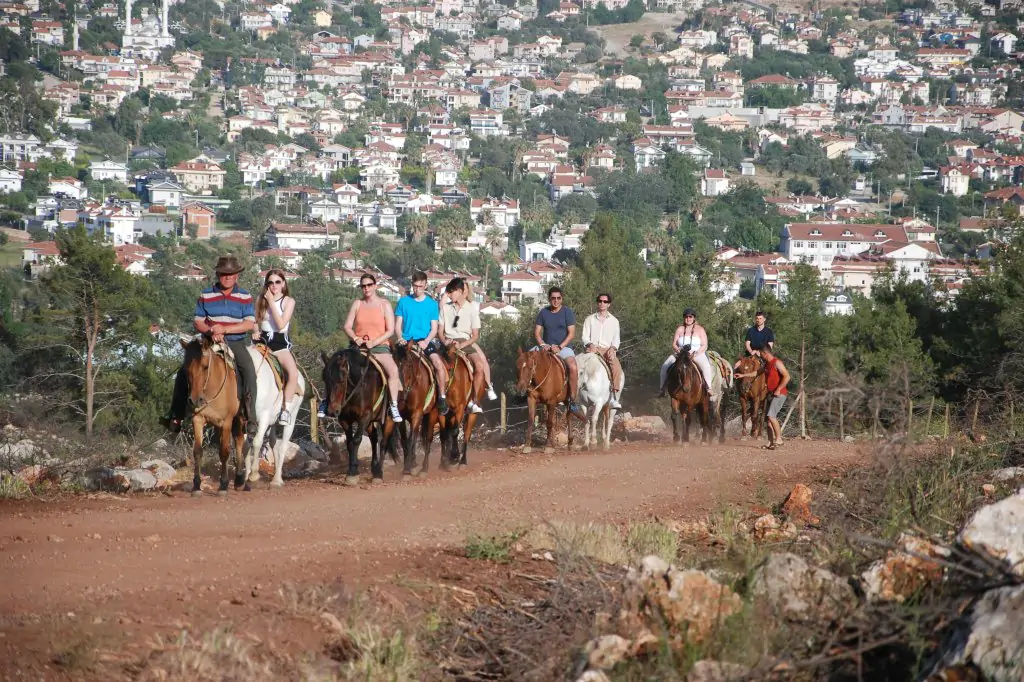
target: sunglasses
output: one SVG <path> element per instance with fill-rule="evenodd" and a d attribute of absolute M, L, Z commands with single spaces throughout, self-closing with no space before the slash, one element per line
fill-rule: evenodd
<path fill-rule="evenodd" d="M 607 299 L 599 299 L 598 298 L 597 303 L 609 304 L 611 302 Z"/>
<path fill-rule="evenodd" d="M 460 317 L 458 313 L 454 318 L 452 326 L 457 328 L 459 323 Z"/>
<path fill-rule="evenodd" d="M 370 288 L 375 286 L 375 283 L 367 283 L 363 284 L 360 284 L 359 287 L 364 289 L 366 288 Z"/>
<path fill-rule="evenodd" d="M 273 285 L 284 284 L 283 280 L 269 280 L 267 285 Z"/>
<path fill-rule="evenodd" d="M 562 300 L 562 297 L 560 296 L 553 296 L 548 300 L 554 301 L 558 300 Z"/>

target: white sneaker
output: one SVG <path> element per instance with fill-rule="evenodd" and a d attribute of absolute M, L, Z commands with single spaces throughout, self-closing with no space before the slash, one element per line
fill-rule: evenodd
<path fill-rule="evenodd" d="M 280 414 L 278 421 L 278 425 L 283 426 L 288 426 L 291 420 L 291 416 L 289 410 L 283 409 Z"/>
<path fill-rule="evenodd" d="M 612 397 L 609 402 L 609 406 L 613 409 L 621 409 L 622 407 L 618 400 L 614 397 Z"/>
<path fill-rule="evenodd" d="M 394 423 L 401 423 L 404 421 L 398 410 L 397 406 L 392 403 L 390 408 L 392 419 Z"/>
<path fill-rule="evenodd" d="M 496 400 L 497 396 L 492 386 L 488 386 L 486 395 L 487 395 L 488 400 Z"/>
<path fill-rule="evenodd" d="M 482 408 L 473 401 L 470 401 L 467 406 L 469 408 L 470 412 L 478 414 L 483 412 Z"/>

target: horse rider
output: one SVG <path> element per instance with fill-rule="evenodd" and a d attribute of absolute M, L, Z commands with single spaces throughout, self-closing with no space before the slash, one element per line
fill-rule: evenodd
<path fill-rule="evenodd" d="M 448 383 L 448 372 L 439 353 L 441 346 L 439 338 L 439 308 L 436 300 L 426 295 L 428 280 L 427 275 L 421 271 L 416 271 L 411 278 L 412 294 L 401 297 L 395 310 L 395 331 L 400 347 L 412 342 L 416 344 L 429 359 L 435 373 L 438 386 L 438 409 L 441 414 L 447 413 L 446 391 Z"/>
<path fill-rule="evenodd" d="M 194 327 L 197 332 L 210 336 L 214 342 L 227 344 L 234 356 L 238 379 L 241 384 L 240 402 L 247 420 L 247 433 L 251 438 L 255 435 L 257 424 L 255 409 L 257 386 L 255 366 L 248 350 L 248 340 L 256 325 L 254 300 L 251 294 L 238 285 L 239 274 L 245 269 L 234 255 L 218 257 L 215 267 L 216 283 L 211 287 L 202 291 L 197 301 L 194 316 Z M 179 431 L 186 412 L 189 391 L 187 374 L 182 366 L 176 376 L 170 414 L 160 421 L 173 432 Z"/>
<path fill-rule="evenodd" d="M 622 372 L 617 353 L 620 343 L 620 327 L 619 322 L 615 316 L 608 311 L 612 301 L 612 296 L 607 293 L 600 293 L 596 299 L 598 311 L 588 316 L 584 323 L 581 338 L 586 351 L 596 354 L 604 358 L 608 364 L 611 374 L 611 399 L 608 405 L 614 409 L 622 409 L 618 399 L 621 390 Z"/>
<path fill-rule="evenodd" d="M 574 352 L 569 346 L 575 336 L 576 318 L 574 311 L 563 305 L 563 291 L 555 285 L 548 290 L 549 306 L 542 308 L 536 317 L 534 335 L 537 345 L 532 350 L 547 350 L 562 359 L 566 365 L 569 384 L 569 393 L 567 400 L 569 410 L 574 413 L 582 413 L 582 408 L 576 402 L 578 391 L 578 371 Z"/>
<path fill-rule="evenodd" d="M 402 388 L 398 367 L 391 353 L 389 342 L 394 333 L 395 318 L 390 304 L 376 293 L 377 281 L 371 273 L 365 273 L 360 277 L 359 286 L 363 299 L 357 299 L 351 306 L 344 324 L 344 331 L 350 338 L 353 344 L 366 349 L 374 356 L 384 370 L 390 398 L 390 414 L 395 424 L 403 421 L 397 407 L 398 395 Z"/>
<path fill-rule="evenodd" d="M 442 304 L 441 319 L 441 333 L 442 343 L 447 347 L 462 350 L 472 363 L 475 371 L 481 373 L 487 388 L 487 398 L 494 401 L 497 397 L 493 388 L 488 360 L 477 342 L 480 336 L 481 323 L 478 306 L 469 299 L 470 288 L 462 277 L 456 277 L 447 283 L 445 290 L 448 299 Z M 467 405 L 472 412 L 479 413 L 483 411 L 473 400 Z"/>
<path fill-rule="evenodd" d="M 790 373 L 782 362 L 774 353 L 773 349 L 767 347 L 761 350 L 761 356 L 766 364 L 766 384 L 770 398 L 770 402 L 767 413 L 767 420 L 769 428 L 769 445 L 765 448 L 773 450 L 782 444 L 782 430 L 778 420 L 778 416 L 787 398 L 788 393 L 787 386 L 791 379 Z"/>
<path fill-rule="evenodd" d="M 291 422 L 291 415 L 286 406 L 294 397 L 302 395 L 298 382 L 298 367 L 291 350 L 293 346 L 289 334 L 290 322 L 295 310 L 296 300 L 291 297 L 283 269 L 274 268 L 267 271 L 263 289 L 256 303 L 256 316 L 259 323 L 258 329 L 253 332 L 254 342 L 264 345 L 277 358 L 285 373 L 285 385 L 283 395 L 283 407 L 278 418 L 278 425 L 285 426 Z"/>
<path fill-rule="evenodd" d="M 774 331 L 766 326 L 766 314 L 762 311 L 755 312 L 755 324 L 747 330 L 744 344 L 746 352 L 750 356 L 761 357 L 761 351 L 765 348 L 773 348 L 775 341 Z M 741 360 L 737 360 L 734 366 L 734 370 L 738 368 Z"/>
<path fill-rule="evenodd" d="M 704 379 L 706 387 L 710 390 L 713 379 L 713 370 L 709 359 L 706 354 L 708 343 L 706 331 L 696 320 L 696 313 L 694 309 L 688 308 L 684 310 L 684 323 L 676 329 L 672 346 L 673 353 L 666 360 L 661 367 L 660 371 L 661 387 L 659 397 L 663 397 L 665 393 L 665 386 L 669 370 L 675 361 L 677 355 L 685 347 L 689 347 L 689 357 L 699 368 Z"/>

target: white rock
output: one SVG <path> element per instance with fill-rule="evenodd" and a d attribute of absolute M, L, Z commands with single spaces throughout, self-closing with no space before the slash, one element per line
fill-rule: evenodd
<path fill-rule="evenodd" d="M 45 458 L 47 454 L 45 450 L 29 439 L 23 439 L 17 442 L 0 444 L 0 465 L 10 469 L 18 468 L 22 465 L 34 463 L 38 460 Z"/>
<path fill-rule="evenodd" d="M 594 670 L 586 670 L 575 682 L 610 682 L 609 678 L 602 671 Z"/>
<path fill-rule="evenodd" d="M 1024 487 L 1013 495 L 978 510 L 971 518 L 961 532 L 958 539 L 963 546 L 1007 563 L 1009 568 L 1018 575 L 1024 576 Z"/>
<path fill-rule="evenodd" d="M 941 648 L 939 657 L 931 672 L 935 674 L 948 667 L 970 660 L 980 669 L 988 682 L 1020 682 L 1024 676 L 1024 584 L 991 590 L 978 600 L 972 608 L 954 627 L 951 635 Z"/>
<path fill-rule="evenodd" d="M 604 635 L 590 641 L 585 649 L 590 667 L 596 669 L 609 670 L 625 658 L 629 650 L 630 642 L 618 635 Z"/>
<path fill-rule="evenodd" d="M 172 484 L 176 477 L 176 471 L 173 466 L 162 460 L 158 459 L 154 459 L 141 462 L 139 468 L 150 471 L 156 479 L 158 486 L 164 486 Z"/>
<path fill-rule="evenodd" d="M 755 571 L 752 582 L 753 593 L 764 599 L 774 608 L 787 617 L 798 619 L 824 618 L 833 620 L 856 603 L 855 593 L 847 581 L 824 569 L 811 566 L 798 556 L 787 553 L 770 555 Z"/>
<path fill-rule="evenodd" d="M 131 491 L 143 491 L 156 489 L 158 481 L 155 475 L 150 471 L 146 469 L 132 469 L 123 473 L 128 480 Z"/>
<path fill-rule="evenodd" d="M 1008 467 L 995 471 L 992 476 L 993 480 L 1006 482 L 1015 480 L 1024 479 L 1024 467 Z"/>
<path fill-rule="evenodd" d="M 686 678 L 686 682 L 727 682 L 746 679 L 747 675 L 751 672 L 749 668 L 735 663 L 704 660 L 694 664 Z"/>

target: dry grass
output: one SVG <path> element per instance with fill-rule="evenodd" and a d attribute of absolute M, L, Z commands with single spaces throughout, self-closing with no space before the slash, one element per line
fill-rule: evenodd
<path fill-rule="evenodd" d="M 624 535 L 616 526 L 607 524 L 552 521 L 536 527 L 522 538 L 524 544 L 532 549 L 553 551 L 562 561 L 580 557 L 607 564 L 621 566 L 630 564 L 652 553 L 672 563 L 678 557 L 679 545 L 678 535 L 659 523 L 641 523 L 630 526 Z"/>
<path fill-rule="evenodd" d="M 188 632 L 183 632 L 175 641 L 167 642 L 158 639 L 154 652 L 144 666 L 138 679 L 144 682 L 161 682 L 179 680 L 190 680 L 194 682 L 225 682 L 280 679 L 272 666 L 259 657 L 252 642 L 243 639 L 225 629 L 218 629 L 197 637 Z"/>

